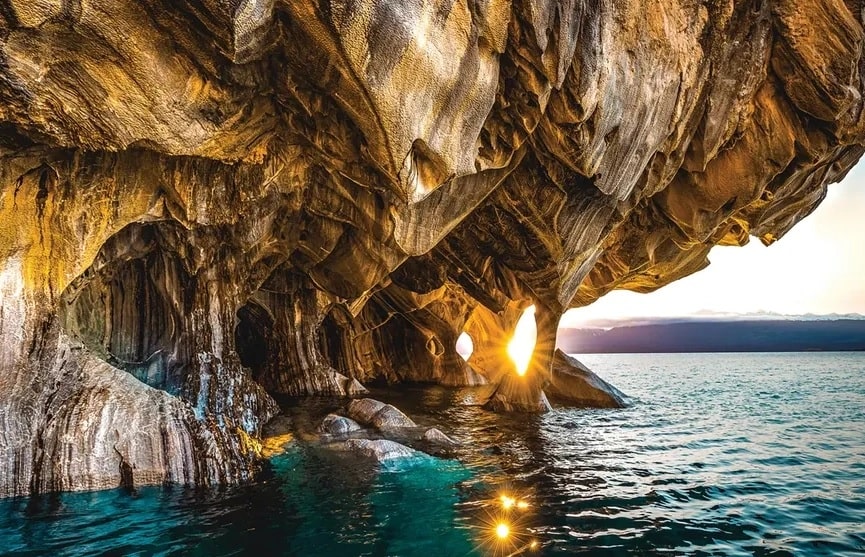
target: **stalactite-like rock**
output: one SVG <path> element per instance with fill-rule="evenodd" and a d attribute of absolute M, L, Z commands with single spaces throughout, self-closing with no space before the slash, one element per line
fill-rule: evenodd
<path fill-rule="evenodd" d="M 862 5 L 838 0 L 700 2 L 641 0 L 438 2 L 366 2 L 97 0 L 86 2 L 0 0 L 0 455 L 0 495 L 173 481 L 189 483 L 236 482 L 251 477 L 259 463 L 261 427 L 277 410 L 270 395 L 357 394 L 365 381 L 495 384 L 494 407 L 537 411 L 545 407 L 544 388 L 555 390 L 553 338 L 560 315 L 618 288 L 649 291 L 704 268 L 712 245 L 743 245 L 751 235 L 770 245 L 819 204 L 829 184 L 842 178 L 865 151 Z M 537 306 L 539 341 L 527 374 L 518 378 L 504 348 L 523 309 Z M 457 355 L 454 342 L 466 330 L 476 346 L 468 364 Z"/>

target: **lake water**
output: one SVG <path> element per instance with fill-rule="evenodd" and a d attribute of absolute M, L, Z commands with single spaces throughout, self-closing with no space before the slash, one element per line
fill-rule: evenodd
<path fill-rule="evenodd" d="M 634 405 L 622 410 L 559 409 L 542 416 L 502 416 L 470 404 L 474 391 L 428 387 L 375 395 L 398 405 L 421 424 L 437 424 L 464 444 L 455 459 L 415 458 L 380 469 L 339 459 L 312 446 L 297 444 L 273 460 L 271 468 L 255 485 L 227 489 L 143 488 L 132 494 L 119 490 L 0 500 L 0 553 L 44 555 L 227 555 L 418 556 L 509 555 L 865 555 L 865 354 L 810 353 L 806 354 L 663 354 L 579 356 L 585 363 L 632 398 Z M 341 402 L 323 400 L 288 413 L 309 422 Z M 514 497 L 512 508 L 505 511 L 501 495 Z M 494 533 L 504 523 L 508 535 L 501 541 Z"/>

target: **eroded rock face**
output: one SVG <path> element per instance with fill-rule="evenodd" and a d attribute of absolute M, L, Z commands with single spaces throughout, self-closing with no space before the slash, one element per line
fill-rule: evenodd
<path fill-rule="evenodd" d="M 134 483 L 242 481 L 256 471 L 261 427 L 277 409 L 270 395 L 355 394 L 369 380 L 476 384 L 475 371 L 495 383 L 501 408 L 542 409 L 553 363 L 555 327 L 564 310 L 588 304 L 613 289 L 651 290 L 704 268 L 711 245 L 742 245 L 751 235 L 770 245 L 819 204 L 829 184 L 842 178 L 863 153 L 862 5 L 838 0 L 694 2 L 686 1 L 355 2 L 100 0 L 85 2 L 10 0 L 0 4 L 0 453 L 0 495 Z M 502 349 L 522 310 L 534 303 L 540 337 L 527 377 L 516 379 Z M 476 342 L 469 364 L 456 355 L 455 340 L 466 329 Z"/>

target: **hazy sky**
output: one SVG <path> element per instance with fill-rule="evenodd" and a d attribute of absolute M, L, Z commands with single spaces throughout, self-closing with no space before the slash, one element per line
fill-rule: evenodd
<path fill-rule="evenodd" d="M 589 307 L 569 311 L 562 319 L 561 326 L 573 326 L 590 319 L 689 315 L 703 310 L 742 313 L 765 311 L 789 314 L 814 313 L 865 313 L 865 160 L 857 165 L 841 183 L 830 185 L 827 197 L 817 209 L 768 249 L 755 237 L 744 247 L 714 247 L 710 254 L 711 266 L 649 294 L 620 291 L 611 292 Z"/>

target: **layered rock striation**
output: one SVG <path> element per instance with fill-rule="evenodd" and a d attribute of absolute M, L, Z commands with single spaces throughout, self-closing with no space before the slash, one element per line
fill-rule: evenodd
<path fill-rule="evenodd" d="M 496 399 L 502 408 L 540 410 L 553 369 L 555 329 L 564 310 L 589 304 L 614 288 L 649 291 L 703 268 L 712 245 L 743 245 L 751 235 L 770 245 L 819 204 L 829 184 L 842 178 L 863 153 L 863 5 L 853 0 L 607 1 L 360 2 L 284 0 L 110 1 L 0 0 L 0 495 L 171 481 L 202 484 L 241 481 L 254 475 L 261 457 L 260 427 L 278 411 L 271 395 L 352 394 L 367 380 L 498 384 Z M 516 377 L 503 349 L 523 308 L 537 307 L 538 343 L 527 375 Z M 466 330 L 477 348 L 467 364 L 456 354 L 454 342 Z"/>

